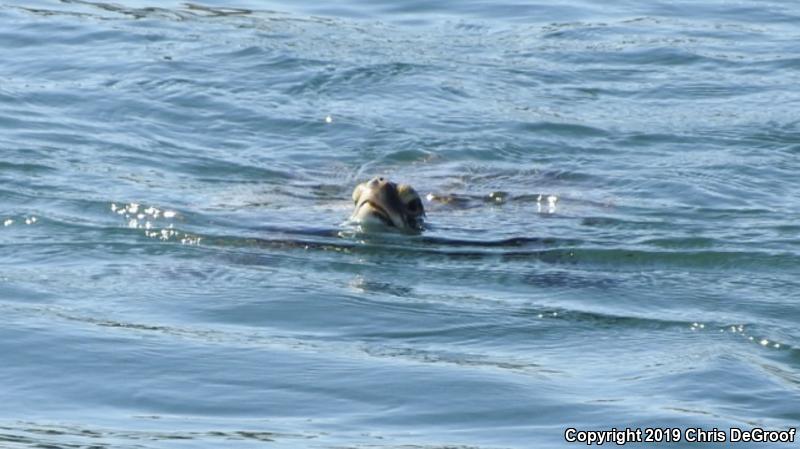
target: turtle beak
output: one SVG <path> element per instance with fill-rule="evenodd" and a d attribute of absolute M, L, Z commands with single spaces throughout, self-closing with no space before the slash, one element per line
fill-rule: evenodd
<path fill-rule="evenodd" d="M 391 227 L 395 227 L 390 215 L 382 206 L 368 199 L 358 204 L 351 219 L 367 224 L 372 223 L 379 223 Z"/>

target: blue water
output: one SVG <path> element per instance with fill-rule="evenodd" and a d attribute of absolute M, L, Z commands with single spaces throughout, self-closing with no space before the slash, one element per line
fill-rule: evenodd
<path fill-rule="evenodd" d="M 800 2 L 775 0 L 627 1 L 575 0 L 535 3 L 472 1 L 220 2 L 186 3 L 1 0 L 0 16 L 0 447 L 67 448 L 518 448 L 566 446 L 563 430 L 643 427 L 787 429 L 800 420 Z M 429 229 L 420 236 L 356 234 L 346 225 L 353 186 L 377 174 L 411 184 L 425 196 Z"/>

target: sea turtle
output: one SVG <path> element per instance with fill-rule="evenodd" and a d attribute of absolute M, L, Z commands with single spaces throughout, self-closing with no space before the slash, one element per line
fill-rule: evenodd
<path fill-rule="evenodd" d="M 411 233 L 420 233 L 423 228 L 425 212 L 419 194 L 410 186 L 406 184 L 397 184 L 382 177 L 377 177 L 356 186 L 352 194 L 355 207 L 350 220 L 363 226 L 371 227 L 375 225 L 380 225 Z"/>
<path fill-rule="evenodd" d="M 380 227 L 387 227 L 409 233 L 420 233 L 424 228 L 425 210 L 420 196 L 410 185 L 394 183 L 382 177 L 375 177 L 358 185 L 353 190 L 352 197 L 355 207 L 349 221 L 367 228 Z M 502 191 L 495 191 L 485 195 L 449 194 L 427 194 L 426 199 L 429 203 L 460 209 L 479 207 L 483 204 L 489 203 L 497 205 L 505 203 L 511 200 L 518 202 L 536 202 L 538 212 L 554 213 L 558 199 L 555 195 L 532 194 L 512 196 Z"/>

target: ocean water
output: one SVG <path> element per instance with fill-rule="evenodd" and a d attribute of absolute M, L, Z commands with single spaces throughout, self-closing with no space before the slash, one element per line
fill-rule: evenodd
<path fill-rule="evenodd" d="M 559 0 L 554 2 L 422 1 L 269 2 L 1 1 L 0 8 L 0 438 L 2 448 L 513 448 L 585 446 L 563 440 L 566 428 L 797 428 L 800 413 L 800 4 L 792 0 L 686 1 Z M 453 200 L 425 202 L 429 227 L 422 235 L 360 234 L 344 223 L 351 210 L 350 192 L 356 184 L 377 175 L 412 184 L 420 193 Z M 704 447 L 682 441 L 669 447 Z"/>

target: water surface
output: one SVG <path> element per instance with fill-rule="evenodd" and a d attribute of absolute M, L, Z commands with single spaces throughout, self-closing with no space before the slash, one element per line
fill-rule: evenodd
<path fill-rule="evenodd" d="M 212 447 L 528 448 L 562 446 L 564 428 L 680 427 L 785 429 L 800 422 L 800 181 L 800 53 L 800 5 L 790 1 L 613 2 L 593 0 L 538 3 L 454 2 L 247 2 L 171 3 L 2 0 L 0 8 L 0 307 L 4 321 L 0 334 L 0 446 L 11 447 L 207 448 Z M 377 174 L 413 184 L 423 195 L 455 196 L 452 203 L 426 202 L 430 228 L 421 236 L 358 235 L 345 225 L 353 186 Z"/>

